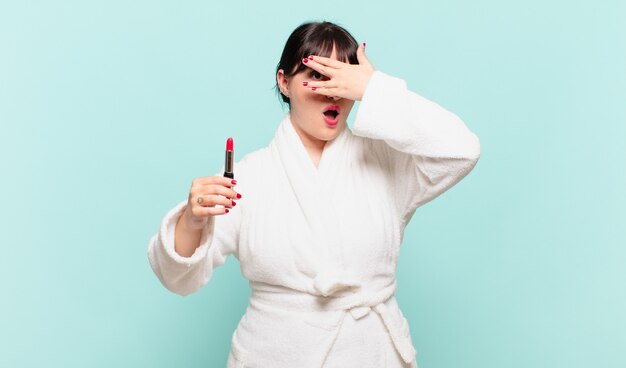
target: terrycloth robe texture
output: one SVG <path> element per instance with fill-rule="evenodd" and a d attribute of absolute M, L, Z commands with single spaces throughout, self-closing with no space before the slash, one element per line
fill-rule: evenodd
<path fill-rule="evenodd" d="M 472 170 L 480 156 L 480 141 L 456 115 L 409 90 L 403 80 L 375 71 L 359 106 L 352 131 L 347 127 L 325 146 L 319 165 L 315 167 L 294 128 L 288 114 L 282 120 L 270 145 L 247 155 L 234 165 L 238 191 L 244 196 L 228 215 L 212 217 L 203 230 L 200 245 L 191 257 L 182 257 L 174 251 L 175 226 L 187 203 L 186 199 L 167 213 L 157 234 L 151 238 L 148 249 L 149 263 L 164 286 L 175 293 L 186 295 L 198 290 L 210 280 L 213 270 L 233 254 L 238 258 L 243 275 L 249 280 L 252 293 L 247 310 L 233 335 L 228 367 L 316 368 L 333 366 L 354 367 L 416 367 L 416 353 L 411 340 L 408 324 L 395 299 L 397 261 L 405 227 L 416 209 L 452 187 Z M 359 336 L 360 340 L 350 352 L 350 338 Z"/>

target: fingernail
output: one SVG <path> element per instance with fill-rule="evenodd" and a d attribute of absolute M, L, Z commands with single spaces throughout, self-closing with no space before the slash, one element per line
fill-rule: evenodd
<path fill-rule="evenodd" d="M 237 197 L 238 199 L 242 198 L 242 195 L 238 193 L 237 192 Z"/>
<path fill-rule="evenodd" d="M 231 182 L 234 186 L 235 184 L 236 186 L 237 182 L 236 180 L 232 180 Z"/>
<path fill-rule="evenodd" d="M 236 202 L 235 202 L 231 200 L 232 205 L 233 207 L 236 206 Z"/>
<path fill-rule="evenodd" d="M 310 55 L 308 58 L 311 60 L 315 59 L 314 58 L 313 55 Z"/>
<path fill-rule="evenodd" d="M 315 91 L 317 88 L 316 87 L 312 87 L 312 91 Z"/>
<path fill-rule="evenodd" d="M 303 84 L 303 86 L 307 86 L 308 84 L 308 82 L 304 81 Z"/>
<path fill-rule="evenodd" d="M 303 64 L 304 62 L 306 64 L 309 60 L 306 58 L 304 58 L 303 60 Z"/>
<path fill-rule="evenodd" d="M 363 47 L 365 50 L 366 45 L 365 41 L 364 43 L 363 41 Z"/>
<path fill-rule="evenodd" d="M 225 211 L 225 213 L 229 213 L 229 209 L 226 208 Z"/>

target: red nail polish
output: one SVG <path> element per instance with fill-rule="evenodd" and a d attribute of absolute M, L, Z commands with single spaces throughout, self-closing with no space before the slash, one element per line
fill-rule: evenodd
<path fill-rule="evenodd" d="M 308 86 L 308 82 L 304 81 L 303 84 L 303 86 Z"/>
<path fill-rule="evenodd" d="M 307 58 L 304 58 L 303 61 L 305 64 L 309 61 L 308 60 Z"/>
<path fill-rule="evenodd" d="M 236 202 L 235 202 L 231 200 L 232 205 L 233 207 L 236 206 Z"/>
<path fill-rule="evenodd" d="M 311 60 L 315 59 L 314 58 L 313 55 L 310 55 L 308 58 Z"/>
<path fill-rule="evenodd" d="M 229 211 L 230 210 L 226 208 L 225 211 L 225 213 L 228 213 Z"/>
<path fill-rule="evenodd" d="M 365 41 L 364 43 L 363 41 L 363 47 L 365 50 L 366 45 Z"/>
<path fill-rule="evenodd" d="M 239 199 L 243 196 L 241 194 L 237 193 L 237 198 Z"/>
<path fill-rule="evenodd" d="M 231 182 L 234 186 L 235 184 L 236 186 L 237 182 L 236 180 L 232 180 Z"/>
<path fill-rule="evenodd" d="M 316 87 L 312 87 L 312 91 L 315 91 L 317 88 Z"/>

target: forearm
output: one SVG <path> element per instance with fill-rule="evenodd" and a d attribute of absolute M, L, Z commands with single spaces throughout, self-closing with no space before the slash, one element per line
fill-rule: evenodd
<path fill-rule="evenodd" d="M 188 228 L 185 218 L 187 215 L 185 210 L 178 219 L 175 230 L 175 251 L 180 255 L 184 257 L 191 257 L 200 244 L 202 228 L 196 229 L 192 229 Z"/>
<path fill-rule="evenodd" d="M 480 144 L 478 138 L 457 115 L 445 109 L 436 103 L 408 90 L 404 80 L 387 75 L 381 72 L 375 72 L 369 83 L 358 110 L 355 122 L 352 130 L 355 135 L 385 141 L 388 145 L 396 150 L 407 154 L 436 159 L 464 159 L 468 161 L 476 161 L 480 154 Z"/>

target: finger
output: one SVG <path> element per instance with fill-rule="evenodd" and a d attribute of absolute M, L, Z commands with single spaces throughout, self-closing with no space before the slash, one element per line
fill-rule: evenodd
<path fill-rule="evenodd" d="M 310 55 L 307 59 L 312 60 L 322 65 L 327 66 L 331 68 L 338 69 L 343 67 L 347 64 L 345 63 L 335 59 L 333 59 L 326 57 L 314 55 Z"/>
<path fill-rule="evenodd" d="M 212 208 L 208 211 L 214 216 L 217 216 L 226 214 L 230 212 L 230 209 L 226 208 Z"/>
<path fill-rule="evenodd" d="M 204 194 L 194 195 L 195 198 L 194 207 L 198 206 L 203 207 L 213 207 L 217 205 L 227 207 L 233 207 L 235 202 L 231 199 L 218 195 Z"/>
<path fill-rule="evenodd" d="M 203 217 L 223 215 L 231 211 L 230 210 L 229 208 L 221 207 L 198 207 L 194 206 L 194 208 L 192 208 L 192 214 L 196 217 Z"/>
<path fill-rule="evenodd" d="M 190 192 L 192 194 L 220 194 L 230 198 L 241 198 L 241 194 L 240 194 L 232 189 L 236 181 L 229 179 L 231 181 L 229 183 L 218 177 L 213 177 L 216 179 L 210 180 L 203 180 L 203 178 L 194 179 Z M 220 184 L 212 184 L 216 182 Z"/>
<path fill-rule="evenodd" d="M 213 207 L 217 205 L 228 207 L 233 207 L 237 204 L 233 199 L 225 197 L 220 195 L 206 194 L 196 194 L 192 196 L 192 203 L 194 206 L 209 207 Z"/>
<path fill-rule="evenodd" d="M 223 186 L 230 187 L 237 184 L 236 180 L 221 176 L 209 176 L 207 177 L 202 177 L 194 179 L 193 182 L 202 185 L 218 184 Z"/>
<path fill-rule="evenodd" d="M 333 70 L 336 70 L 335 69 L 328 67 L 316 62 L 315 60 L 311 60 L 308 58 L 304 58 L 302 61 L 305 65 L 314 70 L 315 70 L 329 78 L 330 78 L 334 75 Z"/>
<path fill-rule="evenodd" d="M 209 185 L 204 187 L 197 192 L 200 194 L 209 194 L 207 195 L 216 194 L 221 195 L 228 198 L 233 199 L 239 199 L 243 196 L 237 192 L 227 187 L 219 185 Z"/>
<path fill-rule="evenodd" d="M 358 59 L 360 65 L 366 65 L 370 66 L 372 65 L 369 60 L 366 56 L 365 53 L 365 48 L 366 44 L 364 41 L 357 49 L 357 61 Z"/>
<path fill-rule="evenodd" d="M 338 96 L 338 89 L 336 88 L 322 88 L 312 87 L 311 90 L 316 93 L 327 96 Z"/>
<path fill-rule="evenodd" d="M 336 88 L 337 86 L 335 81 L 333 80 L 330 80 L 326 81 L 304 81 L 302 86 L 311 88 L 313 87 L 318 88 Z"/>

